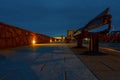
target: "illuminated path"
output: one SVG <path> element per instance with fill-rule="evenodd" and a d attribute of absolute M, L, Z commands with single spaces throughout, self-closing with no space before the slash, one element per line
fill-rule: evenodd
<path fill-rule="evenodd" d="M 43 44 L 45 45 L 37 45 L 33 47 L 25 47 L 13 49 L 5 51 L 1 51 L 0 54 L 0 80 L 97 80 L 96 78 L 78 58 L 73 54 L 67 46 L 64 46 L 67 44 L 56 44 L 58 46 L 55 46 L 55 44 L 47 44 Z"/>

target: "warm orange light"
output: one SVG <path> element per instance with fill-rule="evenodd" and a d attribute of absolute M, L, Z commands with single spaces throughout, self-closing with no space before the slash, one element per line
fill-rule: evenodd
<path fill-rule="evenodd" d="M 52 41 L 52 39 L 50 39 L 50 44 Z"/>
<path fill-rule="evenodd" d="M 37 41 L 33 40 L 32 43 L 35 44 L 36 42 Z"/>

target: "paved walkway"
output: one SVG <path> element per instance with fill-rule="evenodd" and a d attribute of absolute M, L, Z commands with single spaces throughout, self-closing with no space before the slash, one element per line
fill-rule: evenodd
<path fill-rule="evenodd" d="M 1 51 L 0 54 L 0 80 L 97 80 L 96 78 L 78 58 L 70 51 L 68 47 L 64 46 L 51 46 L 47 47 L 45 46 L 43 47 L 37 46 L 35 47 L 26 47 L 13 49 L 5 51 Z"/>
<path fill-rule="evenodd" d="M 100 80 L 120 80 L 120 51 L 115 50 L 113 49 L 100 47 L 100 51 L 105 53 L 106 54 L 98 55 L 79 55 L 81 54 L 85 54 L 86 51 L 88 51 L 88 48 L 71 48 L 71 49 L 76 55 L 88 68 L 95 76 L 96 74 L 96 77 Z"/>

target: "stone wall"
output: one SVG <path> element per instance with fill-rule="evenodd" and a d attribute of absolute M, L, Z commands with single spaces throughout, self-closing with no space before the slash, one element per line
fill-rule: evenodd
<path fill-rule="evenodd" d="M 13 26 L 7 24 L 1 23 L 0 24 L 0 49 L 3 49 L 10 48 L 23 46 L 32 45 L 33 40 L 35 40 L 35 43 L 39 44 L 40 43 L 49 43 L 50 41 L 50 39 L 51 37 L 41 34 L 36 33 L 26 30 Z"/>

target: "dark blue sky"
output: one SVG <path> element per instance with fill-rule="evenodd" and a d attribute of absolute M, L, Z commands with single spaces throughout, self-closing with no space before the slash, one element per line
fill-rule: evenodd
<path fill-rule="evenodd" d="M 66 31 L 69 29 L 77 29 L 84 26 L 88 21 L 92 19 L 96 16 L 102 11 L 108 7 L 110 7 L 111 11 L 110 12 L 113 16 L 112 23 L 113 21 L 113 26 L 114 26 L 116 30 L 120 30 L 120 0 L 0 0 L 0 22 L 2 22 L 10 24 L 22 28 L 36 32 L 52 36 L 66 35 Z"/>

